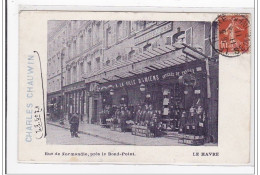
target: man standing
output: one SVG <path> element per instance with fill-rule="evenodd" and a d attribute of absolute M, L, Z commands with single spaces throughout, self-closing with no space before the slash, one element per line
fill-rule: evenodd
<path fill-rule="evenodd" d="M 74 136 L 79 138 L 78 134 L 79 120 L 79 116 L 77 114 L 73 114 L 71 118 L 70 119 L 69 124 L 70 122 L 70 127 L 71 137 L 75 137 Z"/>

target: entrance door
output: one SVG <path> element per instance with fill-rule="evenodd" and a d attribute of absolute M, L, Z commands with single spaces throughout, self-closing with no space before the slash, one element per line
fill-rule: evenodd
<path fill-rule="evenodd" d="M 89 118 L 88 123 L 92 123 L 93 113 L 93 97 L 89 97 Z"/>
<path fill-rule="evenodd" d="M 97 109 L 98 101 L 96 100 L 94 100 L 94 103 L 93 114 L 94 119 L 93 117 L 94 120 L 94 123 L 98 122 L 97 121 Z"/>

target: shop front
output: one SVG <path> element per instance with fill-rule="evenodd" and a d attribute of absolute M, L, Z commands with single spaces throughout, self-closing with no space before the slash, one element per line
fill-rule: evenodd
<path fill-rule="evenodd" d="M 217 142 L 218 114 L 218 63 L 213 61 L 216 59 L 209 58 L 199 51 L 184 44 L 175 44 L 172 46 L 159 47 L 135 56 L 133 60 L 118 63 L 118 64 L 103 69 L 86 76 L 85 83 L 91 83 L 91 90 L 95 93 L 98 100 L 97 108 L 91 107 L 96 110 L 97 118 L 97 123 L 104 127 L 109 127 L 115 130 L 124 131 L 130 131 L 135 135 L 150 137 L 178 137 L 180 142 L 189 144 L 192 139 L 209 142 Z"/>
<path fill-rule="evenodd" d="M 122 120 L 129 121 L 133 128 L 141 128 L 147 126 L 154 126 L 153 133 L 149 136 L 173 136 L 182 133 L 200 136 L 206 136 L 206 125 L 208 105 L 207 106 L 208 96 L 207 76 L 206 61 L 196 60 L 191 62 L 182 64 L 159 70 L 155 70 L 147 73 L 136 75 L 123 79 L 98 85 L 97 83 L 96 89 L 100 94 L 102 106 L 100 110 L 96 112 L 100 114 L 101 124 L 106 124 L 106 122 L 113 118 L 118 118 L 121 112 L 127 116 Z M 136 135 L 143 135 L 141 134 L 135 131 Z"/>
<path fill-rule="evenodd" d="M 66 117 L 68 119 L 71 114 L 76 113 L 79 115 L 80 115 L 80 119 L 83 123 L 84 121 L 88 122 L 89 117 L 88 112 L 88 89 L 85 84 L 84 81 L 82 81 L 63 87 L 63 94 L 64 92 L 63 99 L 64 113 L 64 117 Z"/>

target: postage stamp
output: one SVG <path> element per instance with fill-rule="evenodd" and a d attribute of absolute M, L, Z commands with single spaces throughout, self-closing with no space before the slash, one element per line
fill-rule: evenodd
<path fill-rule="evenodd" d="M 214 50 L 226 57 L 236 57 L 242 54 L 247 53 L 250 51 L 250 30 L 249 26 L 250 26 L 249 20 L 249 16 L 248 15 L 236 14 L 222 14 L 224 15 L 219 15 L 215 20 L 212 25 L 218 28 L 218 41 L 216 40 L 212 42 L 218 42 L 213 44 L 213 46 Z"/>

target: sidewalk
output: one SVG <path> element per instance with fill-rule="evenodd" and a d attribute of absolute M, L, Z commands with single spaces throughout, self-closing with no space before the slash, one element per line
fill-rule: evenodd
<path fill-rule="evenodd" d="M 182 144 L 178 143 L 178 139 L 176 138 L 168 138 L 162 137 L 150 138 L 132 135 L 131 132 L 122 132 L 112 131 L 108 128 L 102 128 L 101 126 L 93 124 L 81 123 L 80 122 L 79 129 L 79 133 L 81 134 L 85 134 L 101 138 L 115 142 L 119 144 L 128 145 L 152 146 L 164 146 L 183 145 L 183 146 L 186 144 Z M 49 124 L 53 125 L 67 129 L 69 129 L 69 125 L 68 121 L 64 121 L 65 123 L 64 125 L 60 125 L 59 122 L 46 121 L 48 125 Z"/>

